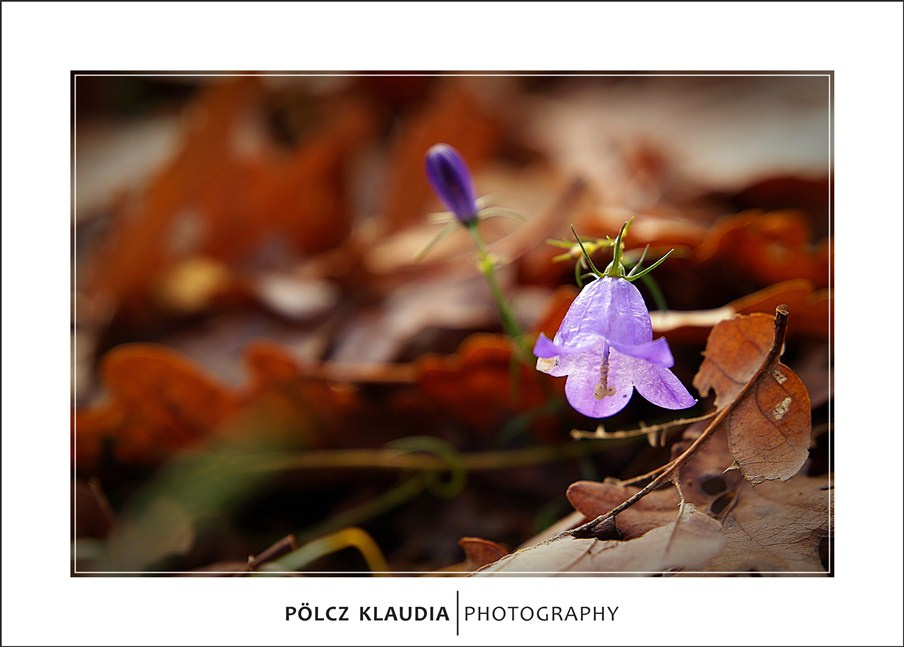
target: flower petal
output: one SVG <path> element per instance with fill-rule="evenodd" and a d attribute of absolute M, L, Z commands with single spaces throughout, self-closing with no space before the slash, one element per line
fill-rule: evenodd
<path fill-rule="evenodd" d="M 574 354 L 585 352 L 601 343 L 602 339 L 597 339 L 581 346 L 565 346 L 554 342 L 548 339 L 544 333 L 540 333 L 533 350 L 534 355 L 541 358 L 551 358 L 559 355 Z"/>
<path fill-rule="evenodd" d="M 598 321 L 602 318 L 604 311 L 599 305 L 600 294 L 606 291 L 601 279 L 597 279 L 585 285 L 572 303 L 562 321 L 553 341 L 560 347 L 581 347 L 598 340 L 600 336 Z"/>
<path fill-rule="evenodd" d="M 600 332 L 612 343 L 633 344 L 643 344 L 652 340 L 652 325 L 647 307 L 639 291 L 630 281 L 618 278 L 606 277 L 602 280 L 612 283 L 609 287 L 609 305 L 610 315 L 606 321 L 606 329 Z"/>
<path fill-rule="evenodd" d="M 667 341 L 663 336 L 654 341 L 640 344 L 630 344 L 613 341 L 609 344 L 623 354 L 639 359 L 645 360 L 662 367 L 669 368 L 674 365 L 674 359 L 669 348 Z"/>
<path fill-rule="evenodd" d="M 604 344 L 602 340 L 590 346 L 577 349 L 565 348 L 557 345 L 541 333 L 535 345 L 533 352 L 538 358 L 536 366 L 537 370 L 556 377 L 561 377 L 569 374 L 580 364 L 581 358 L 584 354 L 593 355 L 589 361 L 599 366 L 602 359 Z"/>
<path fill-rule="evenodd" d="M 650 402 L 664 408 L 671 409 L 684 409 L 692 406 L 697 402 L 680 381 L 669 369 L 654 365 L 643 360 L 634 360 L 633 373 L 633 382 L 639 393 Z"/>
<path fill-rule="evenodd" d="M 627 280 L 613 277 L 602 277 L 587 284 L 574 301 L 565 316 L 553 341 L 561 347 L 585 347 L 603 338 L 611 342 L 632 345 L 652 342 L 652 327 L 646 306 L 637 288 Z"/>
<path fill-rule="evenodd" d="M 633 393 L 632 376 L 632 359 L 610 349 L 607 385 L 614 389 L 616 393 L 596 399 L 595 390 L 600 381 L 600 364 L 603 356 L 590 353 L 571 356 L 573 361 L 565 387 L 566 397 L 570 405 L 580 413 L 589 417 L 600 418 L 613 415 L 625 407 Z"/>

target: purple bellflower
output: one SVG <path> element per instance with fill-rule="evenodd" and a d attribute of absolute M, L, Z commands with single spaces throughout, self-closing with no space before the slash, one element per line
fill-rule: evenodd
<path fill-rule="evenodd" d="M 625 275 L 620 263 L 620 246 L 625 227 L 616 242 L 616 258 L 607 270 L 585 286 L 571 305 L 552 341 L 541 334 L 534 347 L 538 370 L 557 377 L 567 376 L 565 391 L 569 404 L 580 413 L 589 417 L 600 418 L 614 415 L 626 406 L 635 389 L 650 402 L 666 409 L 684 409 L 692 406 L 697 402 L 671 371 L 674 360 L 665 337 L 652 340 L 652 327 L 649 313 L 639 291 L 631 282 L 632 275 Z"/>
<path fill-rule="evenodd" d="M 428 179 L 433 188 L 442 201 L 462 225 L 469 225 L 477 220 L 479 211 L 470 172 L 465 162 L 459 153 L 452 147 L 446 144 L 436 144 L 429 149 L 426 156 L 426 171 Z"/>

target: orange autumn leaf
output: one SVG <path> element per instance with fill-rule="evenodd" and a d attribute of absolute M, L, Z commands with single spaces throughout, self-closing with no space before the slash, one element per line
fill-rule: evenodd
<path fill-rule="evenodd" d="M 298 364 L 285 348 L 275 343 L 267 341 L 255 341 L 245 349 L 244 361 L 251 376 L 250 393 L 256 394 L 274 385 L 283 383 L 299 378 L 300 370 Z"/>
<path fill-rule="evenodd" d="M 116 347 L 104 357 L 101 368 L 102 378 L 109 394 L 109 402 L 93 410 L 79 412 L 76 416 L 76 460 L 80 468 L 90 465 L 98 454 L 98 443 L 112 439 L 116 457 L 124 462 L 152 464 L 180 449 L 194 444 L 211 435 L 215 429 L 235 408 L 236 400 L 229 391 L 179 354 L 163 346 L 141 343 Z"/>
<path fill-rule="evenodd" d="M 827 239 L 815 245 L 811 244 L 811 227 L 803 214 L 792 211 L 765 212 L 750 210 L 718 222 L 696 250 L 697 261 L 703 265 L 717 263 L 723 269 L 750 276 L 762 284 L 768 285 L 789 279 L 807 279 L 820 288 L 827 288 L 832 255 L 831 242 Z"/>
<path fill-rule="evenodd" d="M 369 133 L 374 120 L 358 103 L 338 103 L 325 115 L 320 129 L 287 155 L 266 139 L 254 117 L 260 114 L 265 90 L 259 78 L 243 77 L 215 83 L 203 89 L 188 112 L 181 146 L 172 160 L 151 178 L 146 188 L 127 202 L 90 269 L 93 291 L 140 317 L 147 290 L 175 262 L 192 253 L 228 263 L 243 259 L 271 238 L 285 239 L 296 249 L 311 254 L 338 246 L 350 233 L 351 216 L 344 179 L 347 159 Z"/>
<path fill-rule="evenodd" d="M 308 448 L 346 445 L 355 437 L 351 432 L 361 427 L 356 418 L 361 412 L 361 403 L 354 386 L 348 383 L 332 382 L 317 371 L 304 370 L 285 348 L 273 342 L 260 340 L 249 344 L 244 353 L 244 361 L 250 376 L 249 385 L 239 394 L 241 407 L 234 419 L 230 421 L 229 429 L 236 435 L 244 433 L 266 438 L 284 447 L 296 446 Z"/>
<path fill-rule="evenodd" d="M 495 429 L 514 413 L 540 407 L 546 400 L 537 372 L 533 368 L 515 363 L 517 386 L 513 389 L 513 356 L 511 340 L 502 335 L 476 334 L 466 339 L 453 356 L 425 355 L 416 362 L 417 382 L 420 391 L 436 406 L 442 407 L 452 415 L 475 427 L 486 430 Z"/>
<path fill-rule="evenodd" d="M 815 289 L 813 284 L 806 280 L 791 280 L 776 284 L 752 294 L 733 301 L 730 305 L 738 314 L 751 314 L 759 312 L 774 312 L 778 306 L 784 304 L 794 316 L 788 323 L 788 334 L 793 335 L 800 334 L 828 340 L 831 321 L 834 311 L 833 295 L 831 289 Z"/>

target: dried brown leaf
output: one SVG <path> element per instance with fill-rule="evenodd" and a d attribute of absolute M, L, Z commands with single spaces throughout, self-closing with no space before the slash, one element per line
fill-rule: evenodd
<path fill-rule="evenodd" d="M 734 463 L 734 458 L 729 448 L 724 427 L 711 435 L 698 452 L 685 463 L 674 478 L 686 500 L 717 518 L 722 518 L 727 508 L 734 502 L 736 490 L 745 480 L 739 469 L 731 469 Z M 672 448 L 673 457 L 681 454 L 706 425 L 698 423 L 685 430 L 684 439 L 675 443 Z"/>
<path fill-rule="evenodd" d="M 629 538 L 636 538 L 657 527 L 673 521 L 681 499 L 673 488 L 652 492 L 630 508 L 617 515 L 617 528 Z M 569 486 L 566 495 L 570 503 L 587 518 L 594 518 L 607 513 L 637 492 L 639 488 L 610 483 L 586 481 L 579 481 Z"/>
<path fill-rule="evenodd" d="M 820 542 L 828 535 L 830 495 L 827 477 L 813 478 L 800 474 L 785 482 L 774 481 L 751 487 L 737 470 L 724 471 L 734 461 L 723 430 L 712 435 L 700 451 L 680 470 L 680 481 L 684 497 L 711 515 L 723 519 L 723 533 L 726 539 L 725 548 L 707 565 L 705 570 L 722 571 L 754 571 L 759 572 L 824 571 L 819 554 Z M 677 443 L 673 451 L 682 452 L 690 440 Z"/>
<path fill-rule="evenodd" d="M 498 560 L 508 554 L 508 550 L 496 543 L 488 540 L 476 537 L 462 537 L 458 543 L 465 552 L 466 558 L 466 570 L 475 570 Z"/>
<path fill-rule="evenodd" d="M 704 353 L 705 359 L 694 381 L 694 385 L 703 396 L 707 395 L 711 389 L 715 392 L 717 409 L 729 409 L 722 423 L 726 430 L 732 453 L 748 481 L 755 485 L 768 480 L 787 480 L 798 472 L 808 457 L 811 427 L 809 394 L 800 378 L 778 360 L 778 349 L 773 348 L 772 337 L 778 329 L 779 314 L 775 320 L 764 313 L 738 317 L 719 323 L 711 333 Z"/>
<path fill-rule="evenodd" d="M 819 555 L 820 542 L 828 535 L 830 493 L 827 489 L 827 479 L 799 475 L 786 482 L 768 482 L 753 488 L 742 482 L 736 494 L 737 502 L 730 515 L 726 517 L 723 527 L 726 542 L 725 549 L 707 565 L 706 570 L 718 571 L 819 572 L 825 570 Z"/>
<path fill-rule="evenodd" d="M 639 538 L 626 541 L 583 539 L 565 536 L 518 551 L 477 572 L 477 575 L 500 573 L 506 574 L 608 572 L 614 573 L 641 572 L 649 573 L 701 568 L 719 552 L 724 544 L 719 522 L 699 511 L 691 504 L 685 504 L 671 522 L 649 531 Z"/>

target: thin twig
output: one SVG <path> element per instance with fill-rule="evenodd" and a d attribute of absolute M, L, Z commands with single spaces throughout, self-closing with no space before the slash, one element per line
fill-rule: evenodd
<path fill-rule="evenodd" d="M 733 405 L 729 405 L 719 411 L 717 415 L 702 433 L 683 453 L 666 465 L 661 474 L 643 488 L 612 510 L 574 529 L 564 532 L 559 536 L 571 536 L 583 538 L 595 536 L 595 531 L 607 521 L 636 503 L 668 480 L 675 471 L 686 463 L 721 425 L 733 409 Z M 740 401 L 753 387 L 759 377 L 775 360 L 779 356 L 784 340 L 787 323 L 788 310 L 786 305 L 779 305 L 776 309 L 774 324 L 774 336 L 772 346 L 754 374 L 737 395 L 734 402 Z"/>
<path fill-rule="evenodd" d="M 618 485 L 630 485 L 654 476 L 658 474 L 669 467 L 672 461 L 646 473 L 623 480 L 619 479 L 612 479 L 610 480 Z"/>
<path fill-rule="evenodd" d="M 608 432 L 603 429 L 601 424 L 594 432 L 590 432 L 574 429 L 571 432 L 571 437 L 576 440 L 581 439 L 586 439 L 609 440 L 630 438 L 647 435 L 650 433 L 662 430 L 667 430 L 672 428 L 706 420 L 714 416 L 717 412 L 713 411 L 697 417 L 679 419 L 655 425 L 643 425 L 636 429 L 620 431 Z"/>
<path fill-rule="evenodd" d="M 257 555 L 248 559 L 248 566 L 249 570 L 254 570 L 266 563 L 277 559 L 297 549 L 296 541 L 294 535 L 289 534 Z"/>

